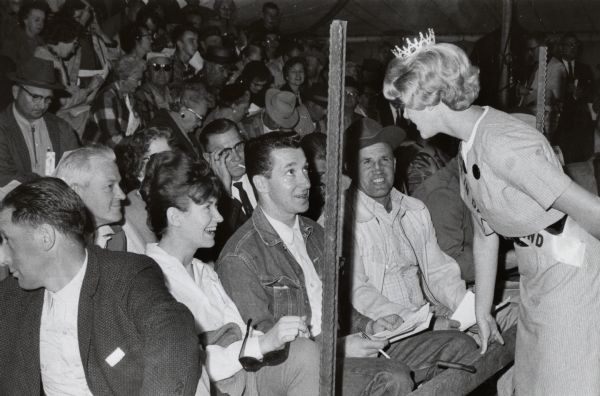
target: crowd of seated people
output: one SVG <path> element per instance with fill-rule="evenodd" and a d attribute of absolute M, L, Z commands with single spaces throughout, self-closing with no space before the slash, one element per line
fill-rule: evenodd
<path fill-rule="evenodd" d="M 39 394 L 318 395 L 323 293 L 324 235 L 328 87 L 325 45 L 311 38 L 284 36 L 280 29 L 281 10 L 274 2 L 265 2 L 260 19 L 242 27 L 234 0 L 205 1 L 131 1 L 114 11 L 90 0 L 32 1 L 11 0 L 1 16 L 0 61 L 12 66 L 6 96 L 10 102 L 0 113 L 0 332 L 0 394 Z M 480 341 L 475 330 L 459 331 L 460 324 L 450 318 L 474 283 L 473 223 L 461 199 L 456 142 L 424 140 L 404 116 L 401 102 L 386 100 L 381 90 L 387 60 L 369 59 L 346 63 L 343 162 L 344 266 L 341 271 L 338 344 L 339 380 L 341 395 L 406 395 L 444 369 L 437 362 L 466 363 Z M 433 315 L 430 329 L 392 344 L 369 336 L 398 327 L 427 302 Z M 586 110 L 592 94 L 565 82 L 564 114 Z M 496 316 L 502 331 L 517 323 L 518 295 Z M 517 266 L 513 250 L 505 253 L 504 268 Z M 556 67 L 574 60 L 576 53 L 551 62 Z M 565 36 L 566 49 L 580 44 Z M 564 124 L 557 131 L 564 137 Z"/>

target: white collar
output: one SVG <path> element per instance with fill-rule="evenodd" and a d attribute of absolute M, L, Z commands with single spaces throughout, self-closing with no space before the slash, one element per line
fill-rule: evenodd
<path fill-rule="evenodd" d="M 294 235 L 296 231 L 301 234 L 299 224 L 298 215 L 295 216 L 294 226 L 290 227 L 282 222 L 271 217 L 263 210 L 264 215 L 285 244 L 289 246 L 293 244 L 294 240 Z"/>
<path fill-rule="evenodd" d="M 79 293 L 81 289 L 85 275 L 87 267 L 88 259 L 88 253 L 85 249 L 85 258 L 83 264 L 77 273 L 63 288 L 56 292 L 53 292 L 47 289 L 46 288 L 46 292 L 54 299 L 65 300 L 69 300 L 73 298 L 79 298 Z"/>
<path fill-rule="evenodd" d="M 249 187 L 251 190 L 251 185 L 248 177 L 246 173 L 244 175 L 240 177 L 241 178 L 235 181 L 232 178 L 231 187 L 233 187 L 234 183 L 236 183 L 241 182 L 244 188 L 247 192 Z"/>
<path fill-rule="evenodd" d="M 473 145 L 478 128 L 483 118 L 485 117 L 489 110 L 489 106 L 483 106 L 484 111 L 479 117 L 473 127 L 469 139 L 461 144 L 461 153 L 464 161 L 466 161 L 466 156 L 469 151 Z"/>

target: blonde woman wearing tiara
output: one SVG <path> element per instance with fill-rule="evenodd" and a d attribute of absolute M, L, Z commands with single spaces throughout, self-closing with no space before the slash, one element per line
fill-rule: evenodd
<path fill-rule="evenodd" d="M 510 115 L 492 108 L 472 105 L 479 92 L 479 73 L 461 49 L 451 44 L 435 44 L 432 31 L 428 35 L 395 52 L 397 58 L 389 63 L 384 83 L 384 94 L 388 100 L 400 100 L 404 106 L 404 117 L 415 123 L 425 140 L 441 132 L 462 140 L 458 160 L 461 176 L 461 196 L 472 213 L 475 225 L 474 250 L 476 273 L 476 313 L 484 354 L 490 341 L 503 341 L 491 312 L 495 284 L 499 236 L 510 238 L 514 241 L 521 277 L 521 304 L 518 323 L 514 378 L 517 395 L 600 395 L 600 241 L 600 199 L 584 190 L 565 175 L 549 143 L 541 133 Z"/>

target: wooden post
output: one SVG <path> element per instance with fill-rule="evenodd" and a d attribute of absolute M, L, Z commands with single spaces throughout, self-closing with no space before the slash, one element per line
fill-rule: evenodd
<path fill-rule="evenodd" d="M 334 20 L 330 27 L 329 84 L 328 100 L 327 143 L 327 173 L 325 210 L 325 240 L 324 263 L 322 276 L 323 286 L 322 313 L 322 332 L 320 386 L 320 396 L 326 396 L 334 395 L 335 386 L 338 297 L 338 274 L 342 243 L 342 224 L 340 200 L 342 192 L 340 188 L 343 147 L 343 114 L 344 102 L 346 21 Z"/>
<path fill-rule="evenodd" d="M 547 66 L 547 46 L 539 46 L 538 67 L 538 72 L 536 84 L 537 84 L 537 95 L 536 118 L 536 129 L 545 134 L 546 129 L 545 124 L 548 120 L 545 119 L 546 115 L 546 88 Z"/>
<path fill-rule="evenodd" d="M 510 36 L 512 17 L 512 0 L 502 0 L 502 25 L 501 29 L 500 56 L 500 67 L 501 65 L 499 83 L 499 103 L 501 108 L 506 108 L 508 105 L 508 99 L 510 80 L 508 60 L 510 56 Z"/>

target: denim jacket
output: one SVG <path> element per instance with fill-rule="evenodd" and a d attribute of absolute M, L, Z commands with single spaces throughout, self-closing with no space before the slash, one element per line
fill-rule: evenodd
<path fill-rule="evenodd" d="M 228 241 L 221 252 L 216 269 L 223 286 L 238 308 L 245 321 L 251 318 L 253 323 L 260 331 L 267 332 L 282 316 L 306 316 L 306 322 L 310 324 L 311 312 L 303 271 L 265 216 L 261 208 L 257 206 L 250 220 L 243 224 Z M 300 216 L 299 223 L 306 245 L 307 251 L 319 276 L 322 277 L 324 238 L 324 232 L 321 226 L 307 218 Z M 353 329 L 364 329 L 369 319 L 352 310 Z"/>
<path fill-rule="evenodd" d="M 237 306 L 244 320 L 252 319 L 252 324 L 265 333 L 283 316 L 291 315 L 306 316 L 306 321 L 310 324 L 311 312 L 303 271 L 265 216 L 261 208 L 258 205 L 250 220 L 243 224 L 228 241 L 221 252 L 217 266 L 217 271 L 225 289 Z M 307 252 L 317 272 L 321 276 L 324 234 L 322 228 L 310 219 L 300 216 L 299 225 L 306 244 Z"/>

